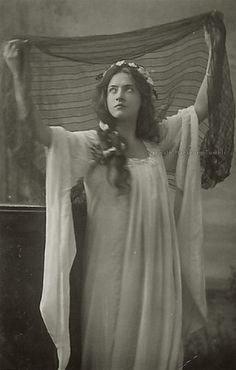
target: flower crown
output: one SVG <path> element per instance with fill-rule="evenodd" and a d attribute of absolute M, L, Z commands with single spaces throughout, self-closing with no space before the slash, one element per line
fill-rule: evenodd
<path fill-rule="evenodd" d="M 96 79 L 99 80 L 100 80 L 105 77 L 106 73 L 112 68 L 115 66 L 127 66 L 136 70 L 139 72 L 150 86 L 155 97 L 157 98 L 158 96 L 157 92 L 154 87 L 154 83 L 149 73 L 144 67 L 133 62 L 129 62 L 125 60 L 120 60 L 122 61 L 118 61 L 110 65 L 110 67 L 102 73 L 97 76 Z"/>

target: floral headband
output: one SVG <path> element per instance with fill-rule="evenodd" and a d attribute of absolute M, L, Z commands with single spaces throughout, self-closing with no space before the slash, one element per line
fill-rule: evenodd
<path fill-rule="evenodd" d="M 106 73 L 112 68 L 115 66 L 127 66 L 136 70 L 140 73 L 150 86 L 155 97 L 157 98 L 158 96 L 157 92 L 154 87 L 154 83 L 149 73 L 144 67 L 137 64 L 133 62 L 129 62 L 125 60 L 120 60 L 122 61 L 118 61 L 115 63 L 111 64 L 109 68 L 102 73 L 97 76 L 96 79 L 99 80 L 100 80 L 105 77 Z"/>

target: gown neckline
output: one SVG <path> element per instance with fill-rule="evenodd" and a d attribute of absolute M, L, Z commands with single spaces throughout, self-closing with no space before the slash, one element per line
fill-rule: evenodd
<path fill-rule="evenodd" d="M 145 146 L 147 152 L 147 156 L 143 158 L 132 157 L 128 157 L 127 160 L 128 160 L 128 164 L 143 164 L 148 163 L 152 160 L 153 160 L 155 156 L 155 152 L 153 150 L 152 151 L 148 142 L 143 140 L 143 142 Z"/>

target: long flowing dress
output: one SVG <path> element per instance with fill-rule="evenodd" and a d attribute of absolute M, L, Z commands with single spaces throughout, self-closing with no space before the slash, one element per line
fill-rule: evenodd
<path fill-rule="evenodd" d="M 170 196 L 166 167 L 179 166 L 178 181 L 180 188 L 186 180 L 187 171 L 195 170 L 193 163 L 197 164 L 198 160 L 183 152 L 181 157 L 178 150 L 191 148 L 191 143 L 197 136 L 197 131 L 193 124 L 191 130 L 191 115 L 196 120 L 196 115 L 191 106 L 183 129 L 183 111 L 163 121 L 162 126 L 165 136 L 159 145 L 144 141 L 148 155 L 145 159 L 129 158 L 128 165 L 131 175 L 131 192 L 125 195 L 117 195 L 117 189 L 107 181 L 106 166 L 96 165 L 91 155 L 91 146 L 99 141 L 97 134 L 94 130 L 72 133 L 59 128 L 53 128 L 53 143 L 50 152 L 54 152 L 54 162 L 48 170 L 48 203 L 47 227 L 48 231 L 45 256 L 44 286 L 41 309 L 45 321 L 58 349 L 59 361 L 59 369 L 65 369 L 69 354 L 68 343 L 68 275 L 75 252 L 70 246 L 74 241 L 73 231 L 70 226 L 71 218 L 67 192 L 79 177 L 83 176 L 87 199 L 87 223 L 85 247 L 85 267 L 82 291 L 81 319 L 82 331 L 82 362 L 81 370 L 175 370 L 181 368 L 184 306 L 191 307 L 191 299 L 183 300 L 183 280 L 191 277 L 190 287 L 186 290 L 191 291 L 196 305 L 200 306 L 203 313 L 205 309 L 203 272 L 200 248 L 195 246 L 201 242 L 201 234 L 194 242 L 194 252 L 189 252 L 192 245 L 187 231 L 185 236 L 189 251 L 181 250 L 182 229 L 179 233 Z M 54 165 L 60 166 L 67 152 L 67 159 L 63 170 L 54 169 Z M 194 200 L 193 193 L 199 190 L 199 186 L 190 194 L 189 208 Z M 190 174 L 193 188 L 198 180 Z M 199 205 L 195 203 L 197 216 L 201 216 L 198 209 Z M 198 235 L 198 223 L 193 232 Z M 193 271 L 188 271 L 190 261 Z M 195 272 L 194 278 L 188 275 Z M 193 304 L 190 312 L 194 313 Z M 71 230 L 65 233 L 66 227 Z"/>

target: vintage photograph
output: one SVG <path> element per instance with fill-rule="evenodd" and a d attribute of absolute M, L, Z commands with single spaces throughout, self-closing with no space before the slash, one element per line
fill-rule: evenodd
<path fill-rule="evenodd" d="M 236 164 L 235 160 L 236 32 L 236 3 L 232 0 L 34 0 L 0 0 L 0 296 L 0 370 L 236 370 Z"/>

